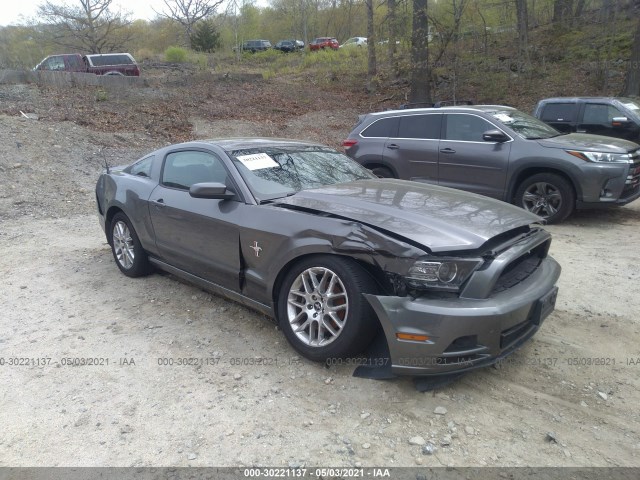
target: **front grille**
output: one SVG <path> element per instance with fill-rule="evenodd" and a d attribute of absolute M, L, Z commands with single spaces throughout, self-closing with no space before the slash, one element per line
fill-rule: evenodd
<path fill-rule="evenodd" d="M 521 323 L 501 332 L 500 341 L 500 349 L 503 350 L 511 346 L 518 341 L 530 335 L 532 330 L 538 328 L 531 318 Z"/>
<path fill-rule="evenodd" d="M 546 252 L 546 247 L 541 250 L 542 245 L 527 253 L 527 254 L 517 258 L 506 267 L 498 279 L 492 290 L 491 294 L 500 293 L 513 287 L 525 280 L 539 267 L 542 261 L 543 255 L 541 255 L 542 251 Z"/>
<path fill-rule="evenodd" d="M 478 343 L 477 335 L 470 335 L 455 339 L 444 351 L 438 359 L 438 363 L 442 365 L 466 365 L 470 366 L 487 358 L 490 356 L 488 348 Z"/>
<path fill-rule="evenodd" d="M 634 162 L 631 166 L 625 182 L 625 186 L 621 194 L 621 199 L 627 198 L 637 193 L 640 189 L 640 158 L 638 155 L 638 150 L 632 154 L 632 158 Z"/>

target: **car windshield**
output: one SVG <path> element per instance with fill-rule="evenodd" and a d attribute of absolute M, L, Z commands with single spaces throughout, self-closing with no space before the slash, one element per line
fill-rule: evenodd
<path fill-rule="evenodd" d="M 640 103 L 637 99 L 625 98 L 621 98 L 617 99 L 622 103 L 622 105 L 628 109 L 633 114 L 637 117 L 640 117 Z"/>
<path fill-rule="evenodd" d="M 492 116 L 505 126 L 509 128 L 521 136 L 526 139 L 541 139 L 555 137 L 561 135 L 559 131 L 536 118 L 517 110 L 507 109 L 503 110 L 497 110 L 489 112 Z"/>
<path fill-rule="evenodd" d="M 276 147 L 243 149 L 231 152 L 230 156 L 243 178 L 258 201 L 263 202 L 291 195 L 301 190 L 371 178 L 376 178 L 369 171 L 344 155 L 334 150 L 317 146 Z"/>

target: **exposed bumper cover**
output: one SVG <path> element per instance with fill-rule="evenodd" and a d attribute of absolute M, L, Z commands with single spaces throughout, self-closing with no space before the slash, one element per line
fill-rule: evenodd
<path fill-rule="evenodd" d="M 383 328 L 389 349 L 392 373 L 399 375 L 433 375 L 464 371 L 488 365 L 513 352 L 535 333 L 544 319 L 554 308 L 557 292 L 555 285 L 560 273 L 560 266 L 550 257 L 546 257 L 534 273 L 523 282 L 507 290 L 485 299 L 456 298 L 449 300 L 387 296 L 365 295 L 375 311 Z M 429 341 L 410 341 L 397 339 L 397 333 L 429 336 Z"/>

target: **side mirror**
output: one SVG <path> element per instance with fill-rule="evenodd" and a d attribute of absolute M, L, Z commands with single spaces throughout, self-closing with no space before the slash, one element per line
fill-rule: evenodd
<path fill-rule="evenodd" d="M 234 192 L 227 190 L 227 187 L 221 183 L 196 183 L 191 186 L 189 190 L 190 196 L 194 198 L 217 199 L 230 199 L 236 196 Z"/>
<path fill-rule="evenodd" d="M 502 143 L 507 141 L 511 138 L 506 135 L 506 134 L 499 130 L 495 129 L 496 130 L 489 130 L 483 133 L 482 137 L 484 141 L 489 142 L 493 142 Z"/>
<path fill-rule="evenodd" d="M 614 117 L 611 123 L 613 127 L 621 127 L 625 126 L 629 123 L 629 119 L 626 117 Z"/>

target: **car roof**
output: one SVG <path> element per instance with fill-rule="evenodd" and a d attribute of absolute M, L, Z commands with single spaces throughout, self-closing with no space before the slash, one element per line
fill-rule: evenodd
<path fill-rule="evenodd" d="M 374 112 L 370 115 L 382 116 L 392 114 L 423 113 L 433 113 L 446 111 L 447 112 L 490 112 L 498 110 L 505 111 L 511 110 L 515 111 L 516 109 L 512 107 L 501 105 L 474 105 L 472 106 L 454 106 L 438 107 L 424 108 L 404 109 L 390 110 L 379 112 Z"/>
<path fill-rule="evenodd" d="M 555 97 L 547 98 L 540 101 L 543 102 L 566 101 L 589 100 L 616 100 L 622 98 L 628 98 L 624 97 L 600 96 L 579 96 L 577 97 Z"/>
<path fill-rule="evenodd" d="M 217 146 L 228 152 L 245 149 L 277 147 L 310 147 L 308 146 L 327 147 L 320 144 L 301 140 L 277 138 L 251 137 L 240 137 L 236 138 L 219 138 L 200 140 L 179 144 L 180 147 L 195 146 L 205 144 Z"/>

